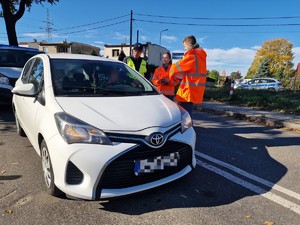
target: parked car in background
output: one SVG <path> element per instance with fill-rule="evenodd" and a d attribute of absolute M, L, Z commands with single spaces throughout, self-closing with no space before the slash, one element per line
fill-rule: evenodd
<path fill-rule="evenodd" d="M 235 80 L 234 81 L 234 89 L 236 89 L 240 87 L 242 85 L 246 83 L 252 79 L 237 79 Z"/>
<path fill-rule="evenodd" d="M 245 89 L 249 89 L 266 90 L 279 91 L 284 89 L 281 82 L 279 80 L 272 78 L 255 78 L 239 86 L 240 88 Z"/>
<path fill-rule="evenodd" d="M 29 58 L 37 54 L 41 53 L 39 50 L 31 48 L 20 47 L 5 45 L 0 45 L 0 104 L 11 104 L 12 99 L 12 95 L 11 91 L 14 86 L 16 81 L 19 77 L 23 67 Z"/>
<path fill-rule="evenodd" d="M 69 196 L 91 200 L 121 196 L 138 192 L 159 186 L 180 178 L 191 171 L 196 165 L 196 159 L 194 153 L 196 137 L 191 118 L 187 112 L 175 103 L 156 91 L 150 82 L 134 70 L 122 62 L 114 60 L 93 56 L 70 54 L 40 54 L 31 58 L 26 64 L 13 90 L 13 109 L 15 116 L 17 131 L 22 136 L 26 135 L 36 151 L 41 157 L 44 179 L 48 193 L 55 196 L 63 192 Z"/>

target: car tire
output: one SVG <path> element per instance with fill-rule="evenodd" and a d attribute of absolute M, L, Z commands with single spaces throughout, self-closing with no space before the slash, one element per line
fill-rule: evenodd
<path fill-rule="evenodd" d="M 16 126 L 16 130 L 19 136 L 24 137 L 26 137 L 26 135 L 22 127 L 19 122 L 19 119 L 18 119 L 16 111 L 14 113 Z"/>
<path fill-rule="evenodd" d="M 56 196 L 60 196 L 64 193 L 61 191 L 55 186 L 54 181 L 54 176 L 53 169 L 49 153 L 47 146 L 44 140 L 43 140 L 40 147 L 41 151 L 41 157 L 43 173 L 44 181 L 46 186 L 46 190 L 49 195 Z"/>

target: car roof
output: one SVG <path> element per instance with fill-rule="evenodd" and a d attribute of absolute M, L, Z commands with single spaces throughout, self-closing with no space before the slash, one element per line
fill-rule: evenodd
<path fill-rule="evenodd" d="M 120 61 L 113 59 L 106 58 L 99 56 L 88 55 L 82 54 L 78 54 L 60 53 L 48 53 L 50 54 L 45 54 L 47 55 L 52 59 L 73 59 L 90 60 L 96 60 L 116 62 L 120 62 Z"/>
<path fill-rule="evenodd" d="M 0 44 L 0 49 L 5 49 L 18 50 L 22 50 L 38 52 L 43 52 L 35 48 L 22 47 L 9 45 Z"/>
<path fill-rule="evenodd" d="M 267 77 L 265 78 L 263 77 L 259 78 L 253 78 L 253 80 L 262 79 L 268 79 L 272 80 L 276 80 L 278 79 Z"/>

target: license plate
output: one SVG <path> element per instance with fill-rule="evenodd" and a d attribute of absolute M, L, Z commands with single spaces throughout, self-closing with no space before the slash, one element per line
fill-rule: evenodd
<path fill-rule="evenodd" d="M 176 167 L 178 164 L 180 157 L 179 153 L 177 152 L 173 153 L 169 154 L 171 155 L 161 156 L 152 159 L 136 160 L 134 163 L 134 172 L 136 176 L 140 175 L 141 174 L 152 173 L 158 170 L 163 170 L 167 167 Z"/>

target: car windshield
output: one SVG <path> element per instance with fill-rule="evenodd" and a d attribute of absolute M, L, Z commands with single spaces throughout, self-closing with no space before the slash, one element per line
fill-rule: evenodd
<path fill-rule="evenodd" d="M 21 50 L 11 49 L 0 49 L 0 67 L 17 67 L 21 68 L 24 66 L 28 59 L 37 54 L 41 52 L 37 51 Z"/>
<path fill-rule="evenodd" d="M 97 60 L 66 59 L 65 59 L 51 59 L 51 70 L 53 86 L 55 96 L 117 96 L 140 95 L 148 95 L 159 94 L 146 79 L 141 76 L 135 71 L 125 64 L 120 62 L 116 62 Z"/>

